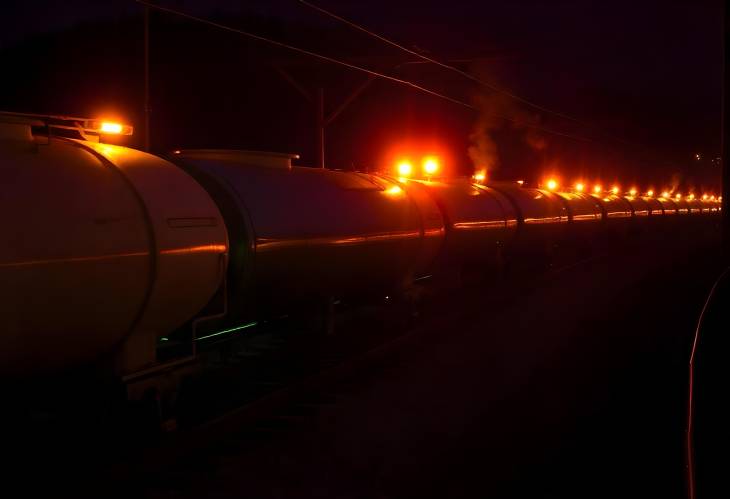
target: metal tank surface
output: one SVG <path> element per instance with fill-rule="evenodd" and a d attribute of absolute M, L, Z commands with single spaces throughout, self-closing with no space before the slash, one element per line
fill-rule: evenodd
<path fill-rule="evenodd" d="M 444 234 L 443 220 L 437 206 L 425 196 L 415 196 L 396 182 L 366 174 L 290 166 L 294 155 L 230 150 L 177 151 L 170 158 L 198 179 L 220 206 L 228 225 L 231 242 L 231 262 L 229 278 L 232 301 L 254 296 L 260 309 L 269 306 L 276 308 L 291 302 L 380 291 L 404 286 L 428 266 L 441 246 Z"/>
<path fill-rule="evenodd" d="M 657 198 L 649 197 L 643 197 L 642 199 L 644 200 L 647 206 L 647 209 L 650 217 L 659 217 L 664 215 L 664 210 L 662 205 Z"/>
<path fill-rule="evenodd" d="M 569 220 L 569 214 L 564 202 L 554 193 L 534 188 L 524 187 L 519 184 L 510 182 L 494 182 L 487 185 L 508 199 L 513 206 L 518 218 L 518 231 L 514 242 L 509 249 L 514 257 L 544 257 L 553 251 L 555 246 L 564 239 L 568 232 Z"/>
<path fill-rule="evenodd" d="M 664 215 L 678 215 L 678 208 L 676 204 L 672 199 L 665 197 L 660 197 L 656 200 L 662 205 L 663 209 Z"/>
<path fill-rule="evenodd" d="M 444 262 L 455 262 L 461 264 L 487 264 L 497 262 L 502 249 L 509 244 L 515 235 L 517 227 L 517 216 L 511 203 L 502 195 L 490 188 L 471 183 L 469 179 L 456 179 L 448 181 L 436 181 L 414 180 L 404 183 L 408 192 L 422 191 L 432 198 L 441 211 L 446 228 L 446 236 L 443 250 Z"/>
<path fill-rule="evenodd" d="M 636 196 L 627 196 L 623 198 L 628 202 L 632 209 L 633 217 L 637 220 L 645 220 L 649 218 L 650 212 L 650 207 L 646 200 L 642 197 Z"/>
<path fill-rule="evenodd" d="M 227 252 L 226 232 L 220 213 L 205 191 L 188 175 L 161 158 L 123 147 L 63 138 L 33 137 L 31 130 L 34 120 L 0 117 L 0 172 L 4 181 L 0 197 L 4 242 L 0 247 L 0 311 L 4 319 L 4 339 L 14 347 L 0 350 L 0 371 L 14 376 L 68 367 L 91 361 L 113 351 L 119 374 L 128 374 L 154 364 L 157 339 L 191 318 L 206 305 L 220 285 Z"/>

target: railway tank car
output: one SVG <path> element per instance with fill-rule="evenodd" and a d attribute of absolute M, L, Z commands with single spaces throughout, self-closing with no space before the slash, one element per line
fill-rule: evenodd
<path fill-rule="evenodd" d="M 0 245 L 0 314 L 3 318 L 3 339 L 6 346 L 0 350 L 0 370 L 6 375 L 24 375 L 90 362 L 112 351 L 116 352 L 114 361 L 122 374 L 134 372 L 154 364 L 157 339 L 199 313 L 219 287 L 228 251 L 227 235 L 220 212 L 205 190 L 188 175 L 164 159 L 124 147 L 59 137 L 32 135 L 31 127 L 45 125 L 34 118 L 0 115 L 0 173 L 3 179 L 0 203 L 4 244 Z"/>
<path fill-rule="evenodd" d="M 228 276 L 229 294 L 234 314 L 252 303 L 258 309 L 287 307 L 294 303 L 397 289 L 424 272 L 441 248 L 444 236 L 444 225 L 441 212 L 431 198 L 404 188 L 388 179 L 362 174 L 291 166 L 291 155 L 245 151 L 194 150 L 176 152 L 169 158 L 200 182 L 219 205 L 228 226 L 232 249 Z"/>
<path fill-rule="evenodd" d="M 475 183 L 467 179 L 417 179 L 291 166 L 293 155 L 231 150 L 181 150 L 162 158 L 124 147 L 48 134 L 47 119 L 0 114 L 0 169 L 7 186 L 0 195 L 0 204 L 7 243 L 0 247 L 0 312 L 6 320 L 5 339 L 10 346 L 0 353 L 0 368 L 5 373 L 28 375 L 106 359 L 123 378 L 131 380 L 166 369 L 167 359 L 159 359 L 159 342 L 169 334 L 206 319 L 232 321 L 337 298 L 406 293 L 420 277 L 467 267 L 495 268 L 505 257 L 516 264 L 551 258 L 552 252 L 628 234 L 637 221 L 661 220 L 663 227 L 677 231 L 703 218 L 714 223 L 720 210 L 717 203 L 650 197 L 640 200 L 618 195 L 557 192 L 505 182 Z M 217 296 L 225 296 L 224 312 L 212 313 Z M 34 126 L 47 131 L 33 135 Z M 643 223 L 646 232 L 655 224 Z"/>

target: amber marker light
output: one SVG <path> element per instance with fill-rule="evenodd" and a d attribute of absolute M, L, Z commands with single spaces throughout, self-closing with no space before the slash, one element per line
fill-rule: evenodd
<path fill-rule="evenodd" d="M 709 198 L 708 194 L 703 194 L 702 199 L 703 201 L 707 201 Z"/>
<path fill-rule="evenodd" d="M 677 200 L 681 199 L 682 195 L 679 193 L 677 193 L 675 197 Z"/>
<path fill-rule="evenodd" d="M 546 184 L 547 188 L 552 191 L 558 188 L 558 182 L 554 179 L 549 179 Z"/>
<path fill-rule="evenodd" d="M 92 132 L 107 135 L 133 135 L 133 127 L 131 126 L 116 122 L 100 120 L 97 120 L 88 122 L 87 129 Z"/>
<path fill-rule="evenodd" d="M 413 167 L 411 162 L 407 160 L 401 160 L 397 165 L 397 172 L 400 177 L 410 177 L 413 172 Z"/>
<path fill-rule="evenodd" d="M 618 186 L 613 186 L 611 190 L 611 192 L 615 195 L 617 195 L 618 194 L 620 190 Z"/>
<path fill-rule="evenodd" d="M 668 191 L 663 191 L 662 193 L 662 197 L 667 198 L 671 197 L 670 196 L 670 192 Z"/>
<path fill-rule="evenodd" d="M 433 157 L 426 157 L 423 161 L 423 171 L 427 176 L 431 176 L 437 173 L 439 169 L 439 162 L 437 158 Z"/>
<path fill-rule="evenodd" d="M 600 185 L 595 185 L 593 189 L 593 192 L 596 194 L 600 194 L 602 190 L 602 186 Z"/>
<path fill-rule="evenodd" d="M 576 183 L 575 188 L 576 191 L 579 192 L 583 192 L 585 188 L 584 184 L 579 182 L 580 183 Z"/>
<path fill-rule="evenodd" d="M 654 193 L 654 191 L 652 190 L 648 190 L 646 194 L 649 197 L 653 197 Z"/>
<path fill-rule="evenodd" d="M 635 197 L 637 193 L 637 189 L 635 188 L 631 188 L 629 191 L 630 196 Z"/>
<path fill-rule="evenodd" d="M 695 196 L 694 194 L 691 194 L 688 196 L 689 200 L 694 200 Z"/>

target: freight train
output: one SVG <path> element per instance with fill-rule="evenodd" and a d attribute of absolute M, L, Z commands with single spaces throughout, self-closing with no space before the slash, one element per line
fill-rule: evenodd
<path fill-rule="evenodd" d="M 83 364 L 102 363 L 128 383 L 154 383 L 155 375 L 195 360 L 196 341 L 217 328 L 241 329 L 249 321 L 303 304 L 325 304 L 341 298 L 407 294 L 414 284 L 429 276 L 472 269 L 488 270 L 524 259 L 548 259 L 555 251 L 592 251 L 607 240 L 638 233 L 656 233 L 658 241 L 696 226 L 708 231 L 717 223 L 720 206 L 718 200 L 611 193 L 558 192 L 509 182 L 481 184 L 471 179 L 407 179 L 396 176 L 291 166 L 295 155 L 232 150 L 179 150 L 164 158 L 118 145 L 99 142 L 98 136 L 122 131 L 122 127 L 73 118 L 0 113 L 0 173 L 4 181 L 0 196 L 3 242 L 0 248 L 0 315 L 3 319 L 4 346 L 0 351 L 0 369 L 7 380 L 56 372 Z M 190 348 L 171 358 L 160 357 L 160 346 L 175 334 L 188 340 Z"/>

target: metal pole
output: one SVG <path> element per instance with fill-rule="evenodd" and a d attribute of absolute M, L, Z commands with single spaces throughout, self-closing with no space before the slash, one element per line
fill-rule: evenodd
<path fill-rule="evenodd" d="M 723 254 L 726 261 L 730 259 L 730 214 L 729 210 L 730 204 L 730 159 L 728 155 L 730 147 L 730 100 L 728 96 L 727 88 L 729 83 L 727 75 L 727 65 L 725 59 L 730 52 L 730 33 L 728 29 L 730 22 L 728 18 L 730 11 L 725 0 L 723 3 L 724 10 L 723 15 L 723 37 L 722 86 L 721 105 L 722 109 L 721 134 L 722 191 L 722 232 Z"/>
<path fill-rule="evenodd" d="M 149 7 L 145 6 L 144 13 L 144 150 L 148 152 L 150 151 L 150 120 L 149 77 L 149 15 L 150 11 Z"/>
<path fill-rule="evenodd" d="M 325 125 L 324 112 L 324 99 L 323 88 L 317 88 L 317 97 L 316 101 L 317 111 L 317 144 L 318 166 L 320 168 L 325 168 L 324 143 L 324 129 Z"/>

